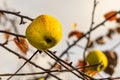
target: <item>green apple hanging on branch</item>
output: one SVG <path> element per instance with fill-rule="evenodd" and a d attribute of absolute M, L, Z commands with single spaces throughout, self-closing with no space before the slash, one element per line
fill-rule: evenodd
<path fill-rule="evenodd" d="M 89 52 L 85 59 L 86 63 L 88 63 L 89 67 L 86 69 L 86 73 L 90 75 L 91 76 L 92 76 L 97 73 L 101 71 L 105 70 L 105 68 L 106 68 L 108 64 L 108 60 L 105 54 L 100 50 L 93 50 Z"/>

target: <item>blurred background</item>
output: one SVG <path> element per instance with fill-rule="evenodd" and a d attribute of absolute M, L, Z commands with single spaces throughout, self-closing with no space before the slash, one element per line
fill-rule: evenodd
<path fill-rule="evenodd" d="M 67 47 L 66 41 L 69 41 L 71 45 L 75 39 L 76 41 L 76 37 L 75 37 L 68 39 L 68 36 L 71 31 L 75 29 L 71 26 L 74 24 L 78 24 L 77 25 L 76 29 L 85 33 L 86 32 L 88 31 L 91 23 L 91 17 L 93 8 L 93 4 L 94 0 L 0 0 L 0 9 L 5 10 L 13 11 L 18 12 L 20 11 L 20 14 L 27 16 L 33 19 L 42 14 L 49 14 L 54 16 L 61 22 L 63 29 L 63 36 L 62 40 L 58 45 L 50 50 L 57 51 L 56 55 L 60 55 Z M 17 59 L 19 58 L 12 54 L 11 54 L 7 51 L 4 48 L 0 47 L 0 74 L 5 73 L 13 73 L 25 62 L 21 59 Z M 104 15 L 105 14 L 110 11 L 119 11 L 120 9 L 120 1 L 118 0 L 95 0 L 98 2 L 96 8 L 95 13 L 95 17 L 94 22 L 95 22 L 94 26 L 100 23 L 105 20 Z M 111 22 L 107 21 L 103 26 L 102 24 L 99 28 L 92 32 L 91 37 L 92 41 L 93 40 L 100 36 L 104 36 L 108 31 L 110 28 L 114 28 L 120 26 L 115 21 Z M 120 42 L 120 35 L 116 34 L 115 33 L 112 40 L 106 39 L 106 44 L 102 45 L 98 45 L 96 44 L 94 48 L 91 49 L 95 49 L 108 50 L 110 49 Z M 83 49 L 81 49 L 77 47 L 74 47 L 68 51 L 72 54 L 69 55 L 70 61 L 72 61 L 74 65 L 76 65 L 78 61 L 78 60 L 83 59 L 82 52 L 83 54 Z M 25 30 L 31 21 L 25 19 L 26 24 L 19 25 L 21 19 L 11 14 L 7 15 L 10 19 L 16 19 L 15 24 L 17 28 L 19 34 L 25 35 Z M 45 68 L 49 68 L 48 61 L 52 62 L 51 63 L 55 61 L 43 54 L 38 58 L 37 55 L 33 60 L 38 64 Z M 114 72 L 113 77 L 120 77 L 120 63 L 119 59 L 120 55 L 120 47 L 118 46 L 113 50 L 117 53 L 118 57 L 118 62 Z M 62 77 L 63 80 L 79 80 L 79 79 L 70 73 L 66 73 L 62 74 L 57 75 L 61 77 Z M 17 48 L 17 47 L 13 41 L 12 38 L 10 38 L 8 47 L 20 53 L 22 52 Z M 36 67 L 30 67 L 29 63 L 28 65 L 27 65 L 19 72 L 28 72 L 37 71 L 39 70 L 34 68 Z M 8 29 L 9 28 L 13 26 L 9 23 L 5 23 L 7 24 L 1 24 L 0 26 L 0 30 Z M 27 53 L 27 55 L 23 54 L 25 57 L 28 57 L 37 50 L 30 45 L 30 49 Z M 25 76 L 23 77 L 14 77 L 11 79 L 16 80 L 30 80 L 29 78 L 32 76 Z M 109 77 L 109 75 L 104 73 L 105 72 L 100 72 L 100 74 L 95 76 L 96 77 Z M 87 40 L 83 39 L 77 43 L 85 47 L 86 42 L 86 41 Z M 5 41 L 3 34 L 0 34 L 0 41 L 1 43 Z M 7 77 L 2 77 L 3 80 L 7 79 L 5 78 Z M 67 57 L 65 56 L 64 56 L 63 59 Z M 50 80 L 55 80 L 51 78 Z"/>

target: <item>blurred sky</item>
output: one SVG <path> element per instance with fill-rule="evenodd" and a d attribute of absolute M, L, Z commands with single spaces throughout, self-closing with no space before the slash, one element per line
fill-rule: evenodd
<path fill-rule="evenodd" d="M 67 47 L 65 43 L 67 39 L 67 36 L 72 29 L 71 25 L 75 22 L 78 26 L 77 29 L 81 31 L 85 32 L 89 30 L 90 22 L 91 18 L 91 14 L 93 6 L 93 1 L 95 0 L 0 0 L 0 3 L 1 9 L 8 9 L 6 10 L 14 9 L 14 11 L 20 11 L 21 13 L 22 14 L 30 17 L 33 18 L 37 17 L 39 15 L 44 14 L 48 14 L 53 15 L 57 18 L 58 18 L 61 23 L 63 27 L 63 38 L 59 45 L 55 47 L 52 49 L 56 50 L 57 49 L 60 54 L 66 47 Z M 96 0 L 99 1 L 99 2 L 96 9 L 95 18 L 95 25 L 103 21 L 104 20 L 103 15 L 107 12 L 111 11 L 112 10 L 119 10 L 120 8 L 120 0 Z M 108 26 L 107 28 L 103 27 L 100 28 L 93 32 L 94 36 L 92 37 L 94 38 L 99 35 L 105 34 L 105 33 L 109 27 L 110 27 L 114 27 L 116 24 L 114 22 L 110 24 L 108 21 L 105 25 Z M 10 64 L 16 62 L 13 59 L 14 55 L 8 58 L 10 59 L 7 60 L 11 61 L 7 64 L 4 64 L 8 62 L 7 61 L 1 57 L 3 59 L 3 63 L 0 64 L 0 66 L 5 65 L 5 66 L 9 66 Z M 26 27 L 30 21 L 26 20 L 28 23 L 24 25 L 18 25 L 20 30 L 20 34 L 24 34 Z M 71 58 L 76 61 L 77 61 L 78 58 L 82 56 L 75 55 L 77 56 L 71 57 Z M 6 68 L 1 68 L 4 70 L 0 70 L 1 72 L 4 71 L 9 72 L 10 70 L 8 69 L 7 71 Z M 107 45 L 107 46 L 103 47 L 104 49 L 108 49 L 111 47 Z M 115 41 L 118 42 L 119 42 L 118 38 L 115 38 Z M 9 67 L 12 69 L 14 68 L 14 65 L 13 65 Z M 3 53 L 4 51 L 4 49 L 0 49 L 2 50 Z M 120 69 L 117 68 L 117 70 L 120 70 Z M 76 51 L 76 48 L 75 50 L 72 51 Z M 115 50 L 118 51 L 118 49 Z M 119 73 L 114 74 L 117 75 L 117 74 Z M 113 43 L 114 45 L 114 40 Z M 6 56 L 5 54 L 4 57 Z M 84 41 L 83 43 L 85 43 Z M 5 6 L 6 5 L 8 6 Z"/>

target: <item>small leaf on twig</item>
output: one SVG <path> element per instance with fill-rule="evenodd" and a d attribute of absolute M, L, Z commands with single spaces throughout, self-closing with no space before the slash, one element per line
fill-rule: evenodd
<path fill-rule="evenodd" d="M 6 40 L 8 40 L 10 36 L 10 34 L 4 33 L 4 36 Z M 5 29 L 6 32 L 9 32 L 11 30 L 9 29 Z"/>
<path fill-rule="evenodd" d="M 115 30 L 113 29 L 109 29 L 109 30 L 106 36 L 110 39 L 112 39 L 112 37 L 115 32 Z"/>
<path fill-rule="evenodd" d="M 120 27 L 117 27 L 116 30 L 120 35 Z"/>
<path fill-rule="evenodd" d="M 94 47 L 94 42 L 93 41 L 89 41 L 88 46 L 88 48 Z"/>
<path fill-rule="evenodd" d="M 82 60 L 78 60 L 77 65 L 77 67 L 82 67 L 84 64 Z"/>
<path fill-rule="evenodd" d="M 102 37 L 98 37 L 96 40 L 96 43 L 99 44 L 105 44 L 105 42 L 103 38 L 103 36 L 100 36 Z"/>
<path fill-rule="evenodd" d="M 81 32 L 77 30 L 70 32 L 68 36 L 68 38 L 73 37 L 71 36 L 76 36 L 78 39 L 82 37 L 83 36 L 83 32 Z"/>
<path fill-rule="evenodd" d="M 120 18 L 117 18 L 116 22 L 120 24 Z"/>
<path fill-rule="evenodd" d="M 21 37 L 16 37 L 18 38 L 14 38 L 14 41 L 18 48 L 25 54 L 27 53 L 28 49 L 28 45 L 25 39 Z"/>
<path fill-rule="evenodd" d="M 117 20 L 117 15 L 115 15 L 117 13 L 117 11 L 111 11 L 105 14 L 104 16 L 106 20 L 110 21 Z M 114 15 L 114 16 L 113 16 Z M 112 16 L 112 17 L 111 17 Z"/>
<path fill-rule="evenodd" d="M 86 71 L 87 68 L 84 68 L 84 66 L 87 66 L 88 64 L 83 62 L 83 60 L 78 60 L 76 67 L 80 68 L 81 71 Z M 83 68 L 82 67 L 83 67 Z"/>
<path fill-rule="evenodd" d="M 59 72 L 62 68 L 62 66 L 60 64 L 56 64 L 54 68 L 58 70 Z"/>
<path fill-rule="evenodd" d="M 83 71 L 90 76 L 95 76 L 93 75 L 97 74 L 97 71 L 93 71 L 92 69 L 92 71 L 87 68 L 84 68 L 85 66 L 89 66 L 90 65 L 86 62 L 85 64 L 82 60 L 79 60 L 76 67 L 79 67 L 81 71 Z M 83 68 L 82 68 L 82 67 L 83 67 Z"/>

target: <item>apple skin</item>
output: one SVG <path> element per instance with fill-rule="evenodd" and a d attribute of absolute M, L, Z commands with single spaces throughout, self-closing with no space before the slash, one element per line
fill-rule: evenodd
<path fill-rule="evenodd" d="M 26 37 L 30 44 L 39 50 L 47 50 L 51 48 L 59 43 L 62 37 L 62 28 L 60 23 L 55 17 L 45 14 L 43 15 L 41 15 L 37 17 L 37 18 L 33 20 L 31 24 L 27 27 L 26 32 Z"/>
<path fill-rule="evenodd" d="M 98 72 L 103 70 L 107 67 L 108 63 L 108 60 L 104 53 L 100 50 L 92 50 L 94 51 L 90 51 L 87 56 L 86 58 L 86 62 L 90 65 L 88 66 L 92 65 L 99 64 L 98 66 L 93 66 L 88 68 L 88 70 L 94 71 Z"/>

